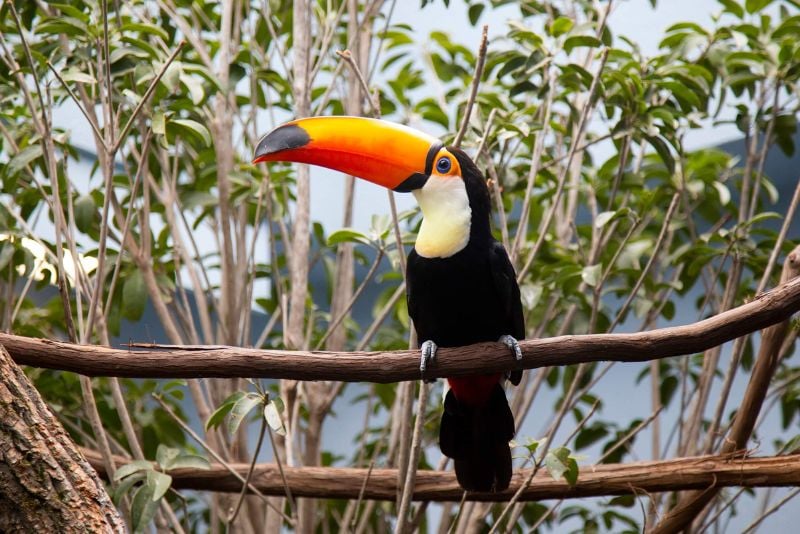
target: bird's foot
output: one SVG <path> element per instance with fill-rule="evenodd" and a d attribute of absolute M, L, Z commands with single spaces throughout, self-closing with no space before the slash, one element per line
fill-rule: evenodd
<path fill-rule="evenodd" d="M 504 344 L 512 351 L 514 357 L 516 361 L 520 361 L 522 358 L 522 351 L 520 346 L 517 340 L 513 336 L 509 335 L 502 335 L 497 341 Z"/>
<path fill-rule="evenodd" d="M 511 351 L 516 361 L 521 361 L 522 357 L 522 353 L 521 348 L 517 340 L 512 335 L 503 335 L 498 340 L 498 342 L 505 344 Z M 519 369 L 505 372 L 505 377 L 514 385 L 519 385 L 522 377 L 522 370 Z"/>
<path fill-rule="evenodd" d="M 438 347 L 432 340 L 425 340 L 422 344 L 420 348 L 421 357 L 420 362 L 420 371 L 423 381 L 427 383 L 431 383 L 436 381 L 436 379 L 426 378 L 425 375 L 428 364 L 434 363 L 436 359 L 436 354 Z"/>

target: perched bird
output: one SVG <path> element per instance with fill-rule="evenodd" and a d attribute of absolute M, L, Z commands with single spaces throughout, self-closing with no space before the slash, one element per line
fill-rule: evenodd
<path fill-rule="evenodd" d="M 279 127 L 260 139 L 253 162 L 286 161 L 314 164 L 343 172 L 400 192 L 412 192 L 421 208 L 423 217 L 416 241 L 407 261 L 407 290 L 408 308 L 420 341 L 422 375 L 433 364 L 438 347 L 455 347 L 489 341 L 500 341 L 509 347 L 518 361 L 522 356 L 517 340 L 524 338 L 525 330 L 519 290 L 514 270 L 504 247 L 493 238 L 490 227 L 490 199 L 486 180 L 471 159 L 458 148 L 445 146 L 435 138 L 413 129 L 386 121 L 354 117 L 314 117 L 292 121 Z M 465 490 L 484 492 L 506 490 L 513 472 L 509 443 L 515 433 L 515 424 L 502 385 L 504 377 L 498 374 L 448 378 L 450 388 L 445 399 L 439 437 L 441 452 L 454 460 L 458 482 Z M 519 383 L 522 371 L 513 371 L 508 376 L 515 385 Z"/>

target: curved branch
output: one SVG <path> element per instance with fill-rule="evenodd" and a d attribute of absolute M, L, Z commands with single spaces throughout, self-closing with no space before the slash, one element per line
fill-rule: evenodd
<path fill-rule="evenodd" d="M 18 364 L 71 371 L 89 376 L 139 377 L 143 378 L 252 377 L 310 380 L 366 381 L 380 383 L 420 379 L 418 351 L 337 352 L 264 350 L 217 346 L 179 346 L 140 345 L 164 350 L 124 350 L 92 345 L 80 345 L 0 333 L 0 342 Z M 515 362 L 504 345 L 499 343 L 483 343 L 457 348 L 440 348 L 437 352 L 437 362 L 426 373 L 433 377 L 451 377 L 599 361 L 639 362 L 699 352 L 787 319 L 800 309 L 800 276 L 754 298 L 751 302 L 693 324 L 628 334 L 573 335 L 522 341 L 523 360 Z"/>
<path fill-rule="evenodd" d="M 719 455 L 621 464 L 604 464 L 582 467 L 576 484 L 572 487 L 564 480 L 555 480 L 546 472 L 538 473 L 521 496 L 520 501 L 577 498 L 684 490 L 732 486 L 761 487 L 800 486 L 800 456 L 794 455 L 743 459 L 730 456 Z M 392 501 L 397 498 L 397 469 L 318 467 L 283 467 L 287 482 L 293 495 L 301 497 L 355 499 L 363 492 L 363 499 Z M 241 480 L 222 466 L 214 465 L 209 469 L 185 468 L 170 470 L 173 488 L 225 492 L 241 492 Z M 464 493 L 452 472 L 421 470 L 417 472 L 413 499 L 417 501 L 460 501 Z M 275 464 L 260 464 L 255 466 L 250 483 L 265 495 L 285 495 L 284 482 Z M 502 493 L 469 493 L 467 501 L 508 501 L 527 478 L 530 470 L 520 470 L 514 473 L 510 487 Z M 83 453 L 103 477 L 103 461 L 98 453 L 84 449 Z M 245 475 L 251 466 L 242 463 L 231 466 L 240 474 Z"/>

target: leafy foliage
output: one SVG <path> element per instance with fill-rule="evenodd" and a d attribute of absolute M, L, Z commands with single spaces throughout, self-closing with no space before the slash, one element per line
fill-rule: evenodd
<path fill-rule="evenodd" d="M 398 214 L 399 240 L 391 216 L 375 216 L 369 229 L 308 224 L 312 249 L 307 257 L 292 257 L 305 204 L 303 176 L 290 165 L 253 166 L 250 156 L 260 133 L 298 113 L 307 88 L 309 110 L 317 114 L 372 113 L 356 77 L 332 50 L 351 48 L 384 117 L 441 134 L 450 143 L 463 119 L 478 57 L 448 20 L 428 35 L 392 18 L 388 3 L 361 3 L 354 13 L 343 0 L 313 3 L 305 30 L 312 39 L 308 70 L 298 72 L 296 17 L 303 16 L 292 2 L 135 1 L 118 4 L 88 0 L 40 3 L 17 0 L 0 6 L 0 329 L 25 335 L 109 344 L 138 336 L 176 343 L 293 346 L 386 350 L 407 348 L 409 324 L 399 268 L 421 220 L 414 211 Z M 421 17 L 433 9 L 462 10 L 472 26 L 514 10 L 505 32 L 491 41 L 465 144 L 495 188 L 495 230 L 509 251 L 520 278 L 529 337 L 639 330 L 701 318 L 743 302 L 778 280 L 769 256 L 790 251 L 793 244 L 777 233 L 791 189 L 766 174 L 766 156 L 796 154 L 800 13 L 794 0 L 720 0 L 715 15 L 699 22 L 681 22 L 666 29 L 657 51 L 648 54 L 607 24 L 606 2 L 420 1 Z M 96 380 L 88 393 L 73 374 L 31 369 L 37 386 L 79 443 L 99 448 L 89 417 L 93 401 L 116 451 L 142 449 L 145 457 L 118 470 L 112 488 L 117 503 L 127 498 L 133 530 L 145 530 L 164 502 L 175 505 L 168 469 L 205 464 L 196 454 L 206 445 L 234 460 L 251 461 L 247 438 L 258 425 L 276 433 L 277 457 L 299 464 L 398 465 L 411 387 L 377 384 L 357 390 L 326 384 Z M 713 352 L 641 366 L 618 394 L 641 399 L 622 410 L 612 396 L 598 393 L 619 369 L 597 364 L 527 374 L 517 393 L 519 441 L 529 443 L 525 457 L 574 485 L 584 462 L 625 462 L 658 451 L 660 457 L 716 451 L 735 407 L 737 391 L 719 399 L 709 395 L 728 378 L 746 379 L 758 341 L 755 337 L 716 357 Z M 503 505 L 478 505 L 458 521 L 502 522 L 527 528 L 639 531 L 644 521 L 632 497 L 602 503 L 580 502 L 559 508 L 533 503 L 504 512 Z M 758 430 L 764 452 L 793 452 L 798 439 L 798 366 L 786 357 L 777 370 L 772 395 L 781 427 Z M 340 516 L 381 531 L 396 523 L 395 507 L 322 501 L 317 514 L 297 510 L 300 529 L 335 525 Z M 346 411 L 366 414 L 350 455 L 327 449 L 321 428 Z M 698 131 L 712 141 L 715 130 L 731 126 L 745 137 L 739 155 L 691 142 Z M 437 402 L 427 407 L 422 466 L 436 465 Z M 195 530 L 208 530 L 213 505 L 200 502 L 177 514 Z M 176 417 L 205 432 L 199 445 L 175 421 Z M 262 514 L 238 514 L 258 532 Z M 362 285 L 353 314 L 344 305 Z M 251 311 L 254 306 L 270 317 L 260 324 Z M 124 392 L 125 407 L 114 400 L 117 386 Z M 655 503 L 662 512 L 673 504 L 665 498 Z M 303 321 L 291 323 L 298 301 Z"/>

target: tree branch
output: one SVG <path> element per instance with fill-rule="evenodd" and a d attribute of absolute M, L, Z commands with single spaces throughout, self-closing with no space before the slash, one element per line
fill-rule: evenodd
<path fill-rule="evenodd" d="M 216 346 L 135 345 L 163 350 L 123 350 L 94 345 L 81 345 L 0 333 L 0 342 L 18 364 L 71 371 L 91 376 L 146 377 L 152 378 L 237 377 L 285 378 L 300 380 L 331 380 L 388 383 L 419 378 L 419 354 L 414 350 L 362 352 L 323 352 L 266 350 Z M 628 334 L 605 334 L 573 335 L 521 341 L 523 360 L 515 362 L 504 345 L 497 343 L 483 343 L 457 348 L 439 348 L 437 362 L 430 370 L 431 377 L 453 377 L 505 371 L 511 369 L 530 369 L 597 361 L 640 362 L 699 352 L 787 319 L 800 308 L 800 276 L 756 297 L 748 303 L 693 324 Z"/>
<path fill-rule="evenodd" d="M 788 320 L 765 329 L 762 333 L 758 355 L 750 375 L 746 390 L 737 410 L 732 426 L 721 447 L 722 454 L 745 448 L 753 432 L 771 381 L 780 362 L 782 343 L 790 327 Z M 681 531 L 688 527 L 692 522 L 718 494 L 718 487 L 712 490 L 700 492 L 688 492 L 683 494 L 673 509 L 668 512 L 652 530 L 655 534 Z M 800 280 L 797 274 L 800 270 L 800 247 L 796 247 L 786 258 L 780 280 Z"/>
<path fill-rule="evenodd" d="M 800 455 L 748 458 L 718 455 L 624 464 L 602 464 L 582 467 L 576 484 L 572 487 L 564 480 L 554 480 L 550 474 L 542 472 L 535 476 L 533 482 L 522 494 L 520 501 L 579 498 L 649 492 L 658 492 L 733 486 L 756 487 L 800 486 Z M 396 499 L 397 469 L 318 467 L 284 467 L 284 474 L 294 496 L 303 497 L 355 499 L 363 492 L 363 499 L 392 501 Z M 215 464 L 209 469 L 185 468 L 170 470 L 174 488 L 235 493 L 241 491 L 242 482 L 225 467 Z M 417 472 L 413 499 L 417 501 L 460 501 L 464 493 L 457 483 L 454 472 L 421 470 Z M 284 483 L 276 464 L 255 465 L 250 484 L 266 495 L 285 495 Z M 466 500 L 477 501 L 507 501 L 529 475 L 528 469 L 515 472 L 509 489 L 498 493 L 469 493 Z M 82 449 L 83 453 L 99 473 L 104 476 L 102 460 L 98 452 Z M 230 464 L 240 476 L 246 474 L 250 468 L 249 463 Z"/>

